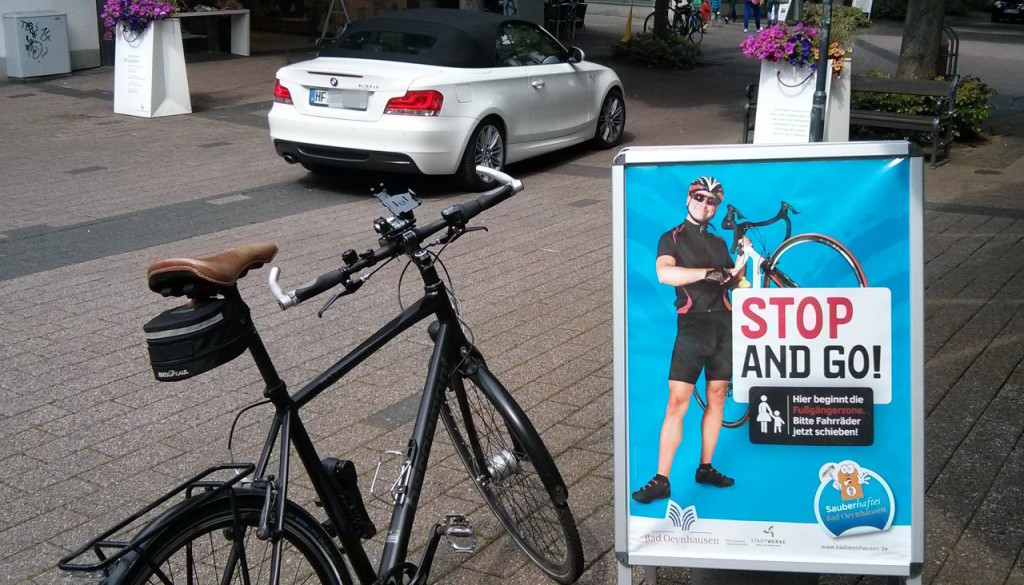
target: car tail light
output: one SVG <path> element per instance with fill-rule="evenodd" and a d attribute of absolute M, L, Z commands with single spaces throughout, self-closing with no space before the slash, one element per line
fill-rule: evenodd
<path fill-rule="evenodd" d="M 274 91 L 274 102 L 285 104 L 293 104 L 292 98 L 289 90 L 281 85 L 280 81 L 276 80 Z"/>
<path fill-rule="evenodd" d="M 428 116 L 439 116 L 443 101 L 443 95 L 435 90 L 422 90 L 420 91 L 409 91 L 404 96 L 390 99 L 385 108 L 385 114 Z"/>

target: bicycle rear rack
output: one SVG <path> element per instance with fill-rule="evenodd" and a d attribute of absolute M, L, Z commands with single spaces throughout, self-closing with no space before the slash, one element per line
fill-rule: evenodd
<path fill-rule="evenodd" d="M 178 513 L 182 513 L 223 492 L 252 474 L 255 468 L 255 464 L 224 464 L 211 467 L 174 488 L 163 496 L 97 536 L 58 561 L 58 568 L 81 576 L 96 582 L 103 582 L 111 568 L 128 553 L 136 551 L 151 539 L 157 531 L 148 529 L 157 525 L 159 520 L 170 510 L 165 511 L 151 519 L 128 541 L 110 539 L 138 521 L 180 494 L 184 494 L 183 506 L 171 509 Z M 226 480 L 210 479 L 215 473 L 234 470 L 234 475 Z M 99 559 L 95 562 L 78 559 L 90 551 Z M 204 493 L 190 501 L 196 489 L 202 489 Z M 111 551 L 117 551 L 112 554 L 107 553 Z"/>

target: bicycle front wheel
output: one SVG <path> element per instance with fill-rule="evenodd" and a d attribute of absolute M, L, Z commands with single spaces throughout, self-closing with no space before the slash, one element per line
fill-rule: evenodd
<path fill-rule="evenodd" d="M 733 390 L 731 382 L 727 392 L 726 400 L 723 409 L 723 419 L 722 426 L 729 428 L 738 428 L 747 422 L 748 416 L 748 406 L 735 401 L 733 397 Z M 699 385 L 694 387 L 692 393 L 702 410 L 706 410 L 707 403 L 703 388 Z"/>
<path fill-rule="evenodd" d="M 784 241 L 766 263 L 762 279 L 762 287 L 847 288 L 868 287 L 868 281 L 858 260 L 843 244 L 833 238 L 822 234 L 809 233 L 794 236 Z"/>
<path fill-rule="evenodd" d="M 271 582 L 271 554 L 274 544 L 269 540 L 261 540 L 256 537 L 264 496 L 253 490 L 236 490 L 233 505 L 230 496 L 222 496 L 168 523 L 167 527 L 159 530 L 151 542 L 141 548 L 118 582 L 131 585 L 180 583 L 185 584 L 219 583 L 258 584 Z M 337 585 L 351 585 L 352 581 L 335 547 L 316 520 L 296 506 L 289 505 L 281 533 L 280 584 L 319 583 Z"/>
<path fill-rule="evenodd" d="M 483 498 L 514 541 L 544 572 L 560 583 L 574 583 L 582 572 L 583 560 L 582 547 L 576 524 L 563 493 L 553 486 L 562 484 L 554 462 L 536 431 L 518 407 L 501 406 L 471 378 L 453 376 L 441 409 L 441 417 L 459 456 L 465 465 Z M 497 382 L 480 368 L 474 376 L 484 384 Z"/>

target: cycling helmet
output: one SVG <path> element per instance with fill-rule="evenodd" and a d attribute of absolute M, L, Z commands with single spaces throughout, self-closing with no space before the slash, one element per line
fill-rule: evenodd
<path fill-rule="evenodd" d="M 724 188 L 715 178 L 708 176 L 703 176 L 696 179 L 689 184 L 688 196 L 692 196 L 694 193 L 703 191 L 711 194 L 717 197 L 720 201 L 724 199 Z"/>

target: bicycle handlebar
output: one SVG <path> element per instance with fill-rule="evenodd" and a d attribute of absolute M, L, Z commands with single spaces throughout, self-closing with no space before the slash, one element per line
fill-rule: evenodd
<path fill-rule="evenodd" d="M 721 228 L 734 231 L 734 240 L 729 253 L 736 253 L 740 242 L 750 228 L 764 227 L 779 221 L 784 221 L 786 228 L 784 240 L 789 239 L 792 228 L 789 213 L 800 214 L 794 207 L 785 201 L 781 201 L 780 209 L 775 216 L 767 220 L 756 222 L 745 221 L 737 223 L 735 219 L 745 219 L 742 213 L 734 206 L 727 204 L 727 212 L 721 223 Z"/>
<path fill-rule="evenodd" d="M 348 293 L 355 292 L 365 281 L 367 277 L 351 280 L 351 276 L 382 261 L 396 257 L 406 251 L 408 245 L 419 245 L 431 236 L 445 228 L 461 229 L 469 220 L 523 190 L 522 182 L 502 172 L 482 166 L 476 166 L 477 173 L 488 175 L 502 184 L 467 203 L 451 205 L 441 212 L 442 218 L 424 226 L 405 229 L 381 238 L 377 249 L 364 252 L 354 261 L 344 266 L 321 275 L 289 292 L 284 292 L 279 283 L 281 271 L 277 266 L 271 268 L 268 281 L 269 288 L 282 310 L 293 307 L 339 285 L 343 285 Z"/>

